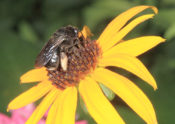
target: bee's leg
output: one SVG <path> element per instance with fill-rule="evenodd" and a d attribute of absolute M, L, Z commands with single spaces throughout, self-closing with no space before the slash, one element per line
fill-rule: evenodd
<path fill-rule="evenodd" d="M 80 53 L 77 47 L 76 46 L 72 48 L 72 50 L 76 57 L 77 56 L 79 59 L 81 57 Z"/>
<path fill-rule="evenodd" d="M 55 67 L 58 71 L 60 60 L 60 56 L 57 56 L 57 60 L 55 64 Z"/>

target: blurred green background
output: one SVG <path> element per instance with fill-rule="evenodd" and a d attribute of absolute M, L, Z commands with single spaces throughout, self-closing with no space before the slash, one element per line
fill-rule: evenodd
<path fill-rule="evenodd" d="M 159 35 L 166 38 L 167 42 L 162 44 L 150 51 L 144 54 L 139 57 L 149 69 L 157 81 L 158 86 L 158 90 L 154 92 L 153 89 L 144 82 L 130 74 L 126 74 L 139 85 L 151 100 L 155 108 L 159 124 L 174 124 L 175 100 L 175 0 L 1 0 L 0 3 L 0 112 L 6 113 L 7 103 L 20 93 L 30 87 L 28 84 L 20 85 L 19 80 L 20 75 L 32 68 L 36 57 L 44 43 L 48 40 L 51 34 L 59 28 L 70 24 L 76 26 L 80 29 L 85 25 L 89 26 L 94 34 L 94 39 L 98 37 L 108 22 L 120 13 L 128 9 L 137 5 L 153 5 L 159 8 L 159 14 L 152 20 L 147 21 L 135 28 L 125 39 L 146 35 Z M 119 112 L 124 119 L 129 124 L 144 124 L 144 122 L 132 111 L 126 106 L 116 97 L 111 102 L 118 107 Z M 90 124 L 94 123 L 85 110 L 83 112 L 82 109 L 78 109 L 79 119 L 84 119 L 88 120 Z M 79 108 L 82 108 L 81 101 Z"/>

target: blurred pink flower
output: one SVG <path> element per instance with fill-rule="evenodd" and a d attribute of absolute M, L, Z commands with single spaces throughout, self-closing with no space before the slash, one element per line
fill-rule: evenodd
<path fill-rule="evenodd" d="M 25 123 L 29 117 L 30 117 L 33 112 L 35 108 L 35 105 L 34 104 L 30 104 L 22 108 L 15 110 L 10 111 L 11 113 L 11 117 L 9 117 L 2 113 L 0 113 L 0 124 L 25 124 Z M 87 121 L 83 120 L 82 121 L 78 121 L 74 124 L 87 124 Z M 38 124 L 45 124 L 45 120 L 43 119 L 41 119 Z M 44 118 L 47 117 L 47 111 L 44 116 Z"/>
<path fill-rule="evenodd" d="M 15 110 L 10 111 L 11 113 L 11 117 L 9 117 L 1 113 L 0 114 L 0 124 L 25 124 L 26 121 L 30 116 L 33 112 L 35 108 L 34 104 L 30 104 L 22 108 Z M 45 124 L 45 123 L 44 119 L 41 119 L 38 124 Z"/>
<path fill-rule="evenodd" d="M 74 124 L 88 124 L 86 120 L 81 120 L 83 121 L 78 121 Z"/>
<path fill-rule="evenodd" d="M 35 105 L 34 104 L 30 104 L 22 108 L 15 110 L 11 111 L 12 115 L 11 118 L 13 123 L 14 121 L 15 123 L 16 124 L 24 124 L 33 112 L 35 108 Z M 44 124 L 45 123 L 44 119 L 41 119 L 38 124 Z"/>
<path fill-rule="evenodd" d="M 11 121 L 11 119 L 7 116 L 1 113 L 0 114 L 0 124 L 12 124 Z"/>

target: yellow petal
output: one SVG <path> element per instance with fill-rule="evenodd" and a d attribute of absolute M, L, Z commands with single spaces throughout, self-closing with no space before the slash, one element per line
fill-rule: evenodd
<path fill-rule="evenodd" d="M 75 116 L 76 112 L 77 100 L 77 91 L 76 87 L 69 87 L 67 88 L 66 88 L 59 98 L 59 103 L 56 105 L 58 106 L 55 118 L 55 122 L 52 124 L 75 124 Z"/>
<path fill-rule="evenodd" d="M 43 116 L 48 109 L 51 104 L 52 104 L 55 99 L 62 91 L 54 87 L 42 101 L 37 107 L 33 113 L 30 117 L 25 124 L 37 124 L 38 122 Z"/>
<path fill-rule="evenodd" d="M 46 82 L 42 82 L 26 91 L 18 96 L 13 100 L 9 103 L 8 108 L 7 110 L 16 109 L 20 108 L 30 103 L 32 103 L 39 99 L 51 90 L 53 87 L 49 81 L 44 81 Z"/>
<path fill-rule="evenodd" d="M 90 37 L 94 35 L 92 34 L 90 29 L 86 26 L 84 26 L 83 29 L 80 34 L 79 34 L 81 37 L 81 33 L 82 33 L 85 39 L 88 37 Z"/>
<path fill-rule="evenodd" d="M 49 110 L 46 122 L 46 124 L 54 124 L 54 123 L 56 119 L 56 112 L 57 112 L 60 100 L 60 95 L 62 94 L 58 95 L 56 99 L 53 104 Z"/>
<path fill-rule="evenodd" d="M 145 15 L 138 17 L 132 21 L 117 33 L 116 35 L 112 37 L 113 38 L 109 40 L 107 44 L 105 44 L 105 47 L 104 50 L 102 45 L 102 49 L 104 53 L 106 51 L 113 46 L 118 42 L 124 38 L 129 32 L 139 24 L 151 18 L 153 18 L 154 14 L 149 14 Z"/>
<path fill-rule="evenodd" d="M 105 57 L 99 61 L 99 66 L 114 66 L 122 68 L 134 74 L 150 84 L 156 91 L 157 87 L 156 83 L 154 79 L 150 73 L 142 63 L 140 60 L 133 56 L 132 56 L 125 54 L 116 54 L 110 57 Z"/>
<path fill-rule="evenodd" d="M 80 82 L 79 86 L 79 90 L 82 97 L 85 103 L 90 114 L 94 119 L 97 123 L 102 124 L 124 124 L 124 122 L 118 113 L 107 99 L 104 95 L 99 86 L 95 81 L 90 78 L 86 78 L 86 79 Z"/>
<path fill-rule="evenodd" d="M 47 72 L 45 68 L 43 67 L 44 68 L 37 69 L 33 69 L 24 74 L 20 77 L 21 83 L 26 83 L 35 82 L 42 81 L 48 79 L 47 74 Z"/>
<path fill-rule="evenodd" d="M 134 56 L 138 56 L 159 44 L 160 43 L 165 41 L 166 40 L 158 36 L 143 36 L 145 37 L 141 37 L 133 39 L 123 42 L 120 43 L 115 46 L 103 54 L 104 57 L 109 56 L 114 56 L 115 54 L 122 53 Z"/>
<path fill-rule="evenodd" d="M 158 12 L 157 8 L 152 6 L 138 6 L 134 7 L 124 12 L 111 21 L 100 36 L 98 40 L 97 41 L 99 42 L 100 46 L 104 47 L 102 49 L 104 50 L 109 48 L 105 48 L 108 43 L 109 45 L 112 41 L 110 40 L 113 39 L 113 38 L 128 21 L 133 17 L 139 13 L 145 10 L 146 9 L 150 8 L 156 13 Z M 115 39 L 116 43 L 118 42 Z M 110 46 L 111 48 L 111 45 Z"/>
<path fill-rule="evenodd" d="M 132 82 L 126 78 L 120 75 L 106 69 L 102 68 L 99 68 L 95 70 L 95 71 L 92 75 L 93 78 L 97 81 L 102 83 L 112 90 L 128 104 L 143 120 L 149 124 L 157 124 L 157 121 L 154 109 L 151 103 L 145 94 Z"/>

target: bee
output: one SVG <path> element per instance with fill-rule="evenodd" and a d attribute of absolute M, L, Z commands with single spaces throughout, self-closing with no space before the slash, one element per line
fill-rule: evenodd
<path fill-rule="evenodd" d="M 75 27 L 68 25 L 70 26 L 63 27 L 59 29 L 53 34 L 49 40 L 44 46 L 37 57 L 35 62 L 35 66 L 36 68 L 40 68 L 44 66 L 49 70 L 51 71 L 55 71 L 59 69 L 60 68 L 62 68 L 63 71 L 66 71 L 68 67 L 68 55 L 73 52 L 76 53 L 76 50 L 83 45 L 82 44 L 81 41 L 83 40 L 78 36 L 79 32 L 79 30 Z"/>

